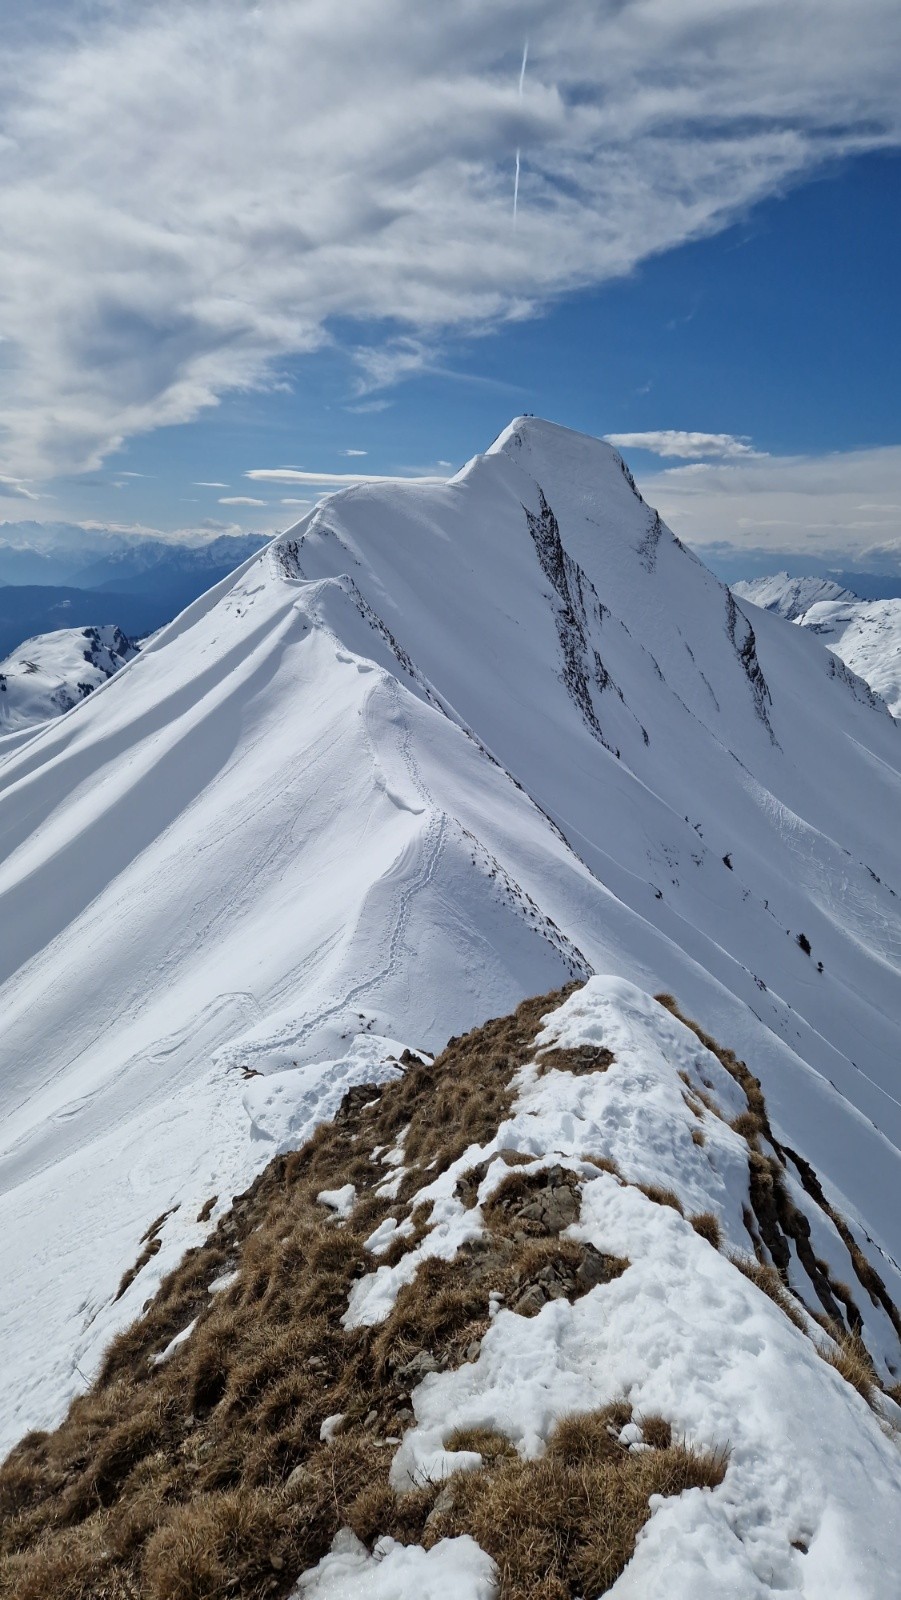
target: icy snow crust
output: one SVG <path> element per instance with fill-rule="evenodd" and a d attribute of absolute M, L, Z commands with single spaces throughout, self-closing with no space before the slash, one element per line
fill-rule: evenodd
<path fill-rule="evenodd" d="M 725 1115 L 745 1102 L 734 1080 L 686 1027 L 626 980 L 595 977 L 546 1019 L 535 1062 L 522 1066 L 515 1110 L 489 1146 L 472 1148 L 414 1200 L 433 1202 L 432 1231 L 402 1267 L 378 1269 L 353 1290 L 349 1322 L 380 1320 L 388 1314 L 398 1287 L 434 1249 L 449 1257 L 481 1224 L 481 1207 L 511 1169 L 493 1154 L 502 1150 L 535 1156 L 534 1167 L 563 1164 L 581 1179 L 581 1215 L 566 1233 L 631 1262 L 624 1274 L 575 1301 L 552 1299 L 532 1318 L 500 1307 L 473 1362 L 426 1376 L 411 1396 L 416 1420 L 395 1455 L 391 1478 L 398 1490 L 482 1465 L 477 1454 L 444 1450 L 443 1441 L 457 1428 L 487 1428 L 505 1435 L 527 1457 L 538 1455 L 561 1416 L 590 1411 L 626 1396 L 637 1420 L 620 1437 L 642 1449 L 641 1417 L 662 1414 L 692 1445 L 728 1451 L 728 1471 L 720 1488 L 659 1500 L 612 1595 L 643 1600 L 761 1600 L 775 1591 L 798 1600 L 890 1600 L 901 1558 L 901 1456 L 897 1437 L 816 1351 L 831 1342 L 811 1320 L 806 1334 L 735 1268 L 726 1251 L 750 1251 L 741 1211 L 748 1198 L 747 1145 L 718 1116 L 705 1113 L 703 1148 L 690 1137 L 698 1124 L 682 1092 L 684 1080 L 708 1090 Z M 423 1551 L 389 1552 L 398 1568 L 384 1567 L 345 1535 L 296 1592 L 316 1600 L 351 1592 L 361 1600 L 418 1593 Z M 610 1069 L 580 1077 L 554 1068 L 539 1076 L 542 1047 L 572 1048 L 601 1043 L 614 1053 Z M 444 1541 L 431 1554 L 460 1584 L 446 1593 L 482 1594 L 462 1541 Z M 457 1176 L 487 1158 L 489 1167 L 469 1212 L 454 1193 Z M 715 1211 L 724 1233 L 722 1252 L 695 1233 L 686 1217 L 700 1209 Z M 687 1215 L 649 1199 L 636 1184 L 660 1183 L 675 1191 Z M 584 1157 L 591 1151 L 615 1157 L 621 1177 L 600 1170 Z"/>
<path fill-rule="evenodd" d="M 813 1164 L 897 1299 L 899 1295 L 899 954 L 901 747 L 897 725 L 806 631 L 735 601 L 644 504 L 609 446 L 523 418 L 447 485 L 364 485 L 333 497 L 191 607 L 85 704 L 0 754 L 0 974 L 4 1023 L 0 1069 L 0 1267 L 10 1292 L 0 1308 L 3 1442 L 53 1420 L 96 1370 L 102 1348 L 208 1225 L 194 1219 L 214 1194 L 212 1221 L 278 1148 L 302 1140 L 352 1082 L 392 1071 L 402 1043 L 433 1052 L 452 1034 L 594 969 L 670 992 L 761 1076 L 777 1133 Z M 149 1223 L 166 1211 L 161 1250 L 117 1302 L 113 1299 Z"/>

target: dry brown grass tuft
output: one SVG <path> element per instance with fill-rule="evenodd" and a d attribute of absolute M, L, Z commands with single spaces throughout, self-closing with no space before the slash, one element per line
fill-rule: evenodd
<path fill-rule="evenodd" d="M 719 1220 L 714 1213 L 707 1211 L 692 1215 L 689 1219 L 694 1230 L 705 1239 L 716 1249 L 720 1248 L 722 1240 L 722 1232 Z"/>
<path fill-rule="evenodd" d="M 867 1349 L 859 1334 L 835 1325 L 829 1330 L 835 1342 L 833 1347 L 820 1347 L 820 1352 L 826 1361 L 835 1368 L 846 1381 L 854 1387 L 869 1404 L 873 1403 L 875 1393 L 880 1387 L 878 1377 Z"/>
<path fill-rule="evenodd" d="M 618 1444 L 616 1436 L 630 1416 L 629 1407 L 620 1405 L 586 1416 L 571 1417 L 559 1423 L 542 1458 L 527 1461 L 504 1450 L 502 1440 L 490 1453 L 483 1450 L 483 1470 L 455 1475 L 426 1532 L 425 1544 L 467 1532 L 496 1560 L 499 1576 L 499 1600 L 568 1600 L 575 1594 L 600 1595 L 610 1588 L 631 1558 L 637 1536 L 650 1514 L 649 1500 L 652 1495 L 675 1495 L 690 1487 L 712 1488 L 723 1482 L 726 1458 L 670 1442 L 645 1451 L 631 1451 Z M 662 1440 L 666 1424 L 656 1418 L 652 1427 Z"/>
<path fill-rule="evenodd" d="M 491 1429 L 474 1427 L 453 1430 L 444 1440 L 444 1448 L 449 1451 L 473 1451 L 482 1455 L 483 1465 L 491 1465 L 502 1459 L 516 1459 L 516 1451 L 507 1437 Z"/>
<path fill-rule="evenodd" d="M 684 1208 L 681 1201 L 674 1191 L 657 1185 L 639 1184 L 635 1186 L 655 1204 L 667 1206 L 677 1211 L 680 1215 L 684 1215 Z"/>
<path fill-rule="evenodd" d="M 604 1155 L 586 1154 L 581 1159 L 590 1163 L 599 1170 L 608 1173 L 623 1182 L 621 1172 L 615 1160 Z"/>
<path fill-rule="evenodd" d="M 541 1051 L 535 1059 L 541 1076 L 552 1070 L 567 1072 L 576 1075 L 603 1072 L 615 1061 L 615 1057 L 609 1049 L 603 1046 L 586 1044 L 575 1048 L 568 1049 L 553 1047 Z"/>
<path fill-rule="evenodd" d="M 761 1129 L 757 1116 L 749 1110 L 742 1112 L 731 1121 L 730 1126 L 734 1132 L 748 1140 L 755 1139 L 759 1136 Z"/>
<path fill-rule="evenodd" d="M 758 1261 L 751 1257 L 733 1253 L 729 1258 L 742 1274 L 773 1301 L 799 1330 L 806 1332 L 807 1327 L 796 1302 L 786 1287 L 777 1270 L 771 1265 Z"/>

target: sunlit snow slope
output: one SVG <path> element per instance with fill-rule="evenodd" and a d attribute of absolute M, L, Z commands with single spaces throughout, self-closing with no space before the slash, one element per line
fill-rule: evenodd
<path fill-rule="evenodd" d="M 194 605 L 77 710 L 0 759 L 0 959 L 2 966 L 0 1261 L 8 1291 L 1 1310 L 4 1439 L 51 1418 L 91 1373 L 110 1334 L 135 1314 L 162 1272 L 205 1230 L 193 1218 L 213 1193 L 219 1210 L 281 1143 L 301 1137 L 355 1079 L 404 1044 L 434 1050 L 452 1033 L 592 969 L 667 991 L 750 1063 L 763 1082 L 777 1133 L 814 1165 L 898 1298 L 898 1194 L 901 731 L 858 679 L 806 632 L 736 600 L 659 522 L 609 445 L 522 418 L 447 485 L 363 485 L 333 497 Z M 116 1289 L 149 1224 L 176 1205 L 157 1233 L 162 1248 L 117 1302 Z"/>

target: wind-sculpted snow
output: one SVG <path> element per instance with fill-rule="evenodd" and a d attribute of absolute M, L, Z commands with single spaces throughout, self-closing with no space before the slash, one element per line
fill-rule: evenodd
<path fill-rule="evenodd" d="M 364 1036 L 434 1052 L 458 1030 L 594 969 L 673 994 L 752 1063 L 767 1092 L 776 1136 L 817 1171 L 882 1276 L 898 1290 L 899 1040 L 901 742 L 897 725 L 830 669 L 830 657 L 810 634 L 735 601 L 643 502 L 610 446 L 523 418 L 447 484 L 364 484 L 334 496 L 191 607 L 74 713 L 0 752 L 0 967 L 4 1024 L 0 1070 L 0 1267 L 14 1289 L 0 1308 L 5 1439 L 50 1420 L 96 1368 L 103 1346 L 204 1228 L 193 1220 L 213 1193 L 220 1208 L 272 1154 L 264 1123 L 243 1104 L 250 1072 L 275 1081 L 264 1096 L 291 1129 L 291 1097 L 312 1065 L 340 1077 Z M 150 1222 L 166 1212 L 157 1252 L 118 1301 L 113 1298 Z"/>

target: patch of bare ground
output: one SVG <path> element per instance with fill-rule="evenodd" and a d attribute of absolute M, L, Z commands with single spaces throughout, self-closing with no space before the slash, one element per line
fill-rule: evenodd
<path fill-rule="evenodd" d="M 344 1329 L 341 1321 L 353 1283 L 376 1264 L 364 1245 L 370 1232 L 389 1217 L 413 1222 L 413 1234 L 392 1245 L 397 1258 L 426 1233 L 430 1206 L 417 1204 L 416 1193 L 471 1146 L 490 1142 L 512 1105 L 512 1075 L 531 1049 L 544 1014 L 571 990 L 528 1001 L 514 1013 L 452 1042 L 435 1064 L 408 1063 L 403 1079 L 349 1091 L 334 1122 L 322 1126 L 299 1151 L 276 1158 L 160 1287 L 140 1319 L 113 1341 L 94 1387 L 74 1402 L 59 1429 L 25 1437 L 0 1469 L 0 1595 L 6 1600 L 277 1600 L 324 1555 L 342 1525 L 370 1543 L 385 1533 L 405 1542 L 434 1540 L 443 1517 L 500 1553 L 493 1518 L 510 1532 L 501 1593 L 510 1597 L 600 1591 L 628 1558 L 653 1493 L 676 1493 L 690 1483 L 719 1481 L 723 1467 L 658 1435 L 658 1449 L 632 1455 L 604 1432 L 602 1459 L 581 1446 L 556 1444 L 543 1464 L 481 1446 L 485 1466 L 436 1511 L 437 1485 L 398 1496 L 388 1482 L 396 1443 L 413 1420 L 409 1394 L 427 1372 L 475 1359 L 488 1324 L 489 1294 L 526 1317 L 554 1298 L 574 1299 L 625 1271 L 629 1263 L 559 1234 L 578 1217 L 580 1179 L 562 1166 L 527 1172 L 513 1151 L 509 1175 L 485 1208 L 486 1230 L 450 1263 L 428 1258 L 398 1295 L 392 1314 L 376 1328 Z M 397 1199 L 376 1193 L 386 1174 L 379 1153 L 395 1146 L 402 1131 L 405 1172 Z M 352 1181 L 359 1197 L 347 1221 L 335 1220 L 316 1196 Z M 464 1203 L 475 1204 L 479 1170 L 460 1180 Z M 530 1547 L 525 1531 L 539 1504 L 541 1537 Z M 210 1287 L 229 1268 L 235 1279 L 218 1293 Z M 152 1244 L 164 1219 L 158 1219 L 142 1243 Z M 169 1344 L 191 1324 L 191 1333 L 169 1353 Z M 556 1551 L 552 1570 L 544 1562 L 549 1540 Z M 321 1439 L 326 1418 L 339 1420 Z"/>
<path fill-rule="evenodd" d="M 606 1071 L 616 1058 L 607 1047 L 591 1044 L 586 1044 L 573 1048 L 552 1047 L 540 1050 L 535 1058 L 540 1077 L 552 1070 L 561 1070 L 576 1075 L 582 1075 Z"/>
<path fill-rule="evenodd" d="M 786 1179 L 791 1164 L 809 1200 L 830 1220 L 847 1248 L 860 1290 L 886 1312 L 901 1339 L 901 1314 L 872 1264 L 863 1253 L 848 1223 L 827 1199 L 813 1169 L 798 1153 L 780 1144 L 772 1130 L 760 1082 L 734 1052 L 721 1046 L 702 1026 L 684 1014 L 671 994 L 658 994 L 656 1000 L 695 1034 L 745 1092 L 747 1108 L 731 1121 L 732 1130 L 745 1139 L 749 1149 L 749 1206 L 744 1217 L 757 1261 L 733 1254 L 734 1265 L 771 1297 L 799 1328 L 809 1333 L 809 1324 L 799 1311 L 803 1303 L 788 1279 L 792 1254 L 805 1273 L 821 1310 L 814 1314 L 834 1342 L 816 1348 L 866 1398 L 871 1401 L 880 1386 L 874 1366 L 862 1338 L 863 1320 L 850 1287 L 834 1277 L 828 1264 L 813 1252 L 809 1217 L 790 1197 Z M 682 1078 L 691 1095 L 722 1118 L 721 1108 L 683 1073 Z"/>

